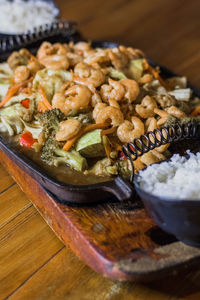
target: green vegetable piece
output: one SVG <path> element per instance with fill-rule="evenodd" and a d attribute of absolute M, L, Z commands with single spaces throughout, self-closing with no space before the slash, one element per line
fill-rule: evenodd
<path fill-rule="evenodd" d="M 11 84 L 1 83 L 0 84 L 0 100 L 1 100 L 5 97 L 10 85 Z"/>
<path fill-rule="evenodd" d="M 132 78 L 136 80 L 137 81 L 141 78 L 143 71 L 143 59 L 135 59 L 130 61 L 130 65 L 129 67 Z"/>
<path fill-rule="evenodd" d="M 112 67 L 108 67 L 110 68 L 107 68 L 110 78 L 111 77 L 115 79 L 123 79 L 127 78 L 124 73 Z"/>
<path fill-rule="evenodd" d="M 74 150 L 70 151 L 65 151 L 61 149 L 62 145 L 62 144 L 58 142 L 52 137 L 50 137 L 47 141 L 42 149 L 41 159 L 46 163 L 51 166 L 58 166 L 61 164 L 65 164 L 69 165 L 73 168 L 78 171 L 82 171 L 86 169 L 87 167 L 87 162 L 85 158 L 81 156 L 78 152 Z"/>
<path fill-rule="evenodd" d="M 105 151 L 102 140 L 101 133 L 101 129 L 97 129 L 87 133 L 84 135 L 77 141 L 76 146 L 76 151 L 80 152 L 83 156 L 88 157 L 104 157 L 105 155 Z"/>
<path fill-rule="evenodd" d="M 42 86 L 49 101 L 50 101 L 55 93 L 55 92 L 59 91 L 63 83 L 64 82 L 72 79 L 71 74 L 69 71 L 61 70 L 56 70 L 46 69 L 46 68 L 37 72 L 35 77 L 33 81 L 33 88 L 36 92 L 40 86 Z"/>
<path fill-rule="evenodd" d="M 76 170 L 79 171 L 85 171 L 83 170 L 87 169 L 87 162 L 85 158 L 79 154 L 80 153 L 74 150 L 73 150 L 71 151 L 66 152 L 66 163 Z"/>

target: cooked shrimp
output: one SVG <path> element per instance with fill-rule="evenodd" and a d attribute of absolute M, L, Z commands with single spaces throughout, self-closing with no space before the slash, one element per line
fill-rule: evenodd
<path fill-rule="evenodd" d="M 98 115 L 102 110 L 103 109 L 108 106 L 104 103 L 97 103 L 94 108 L 93 111 L 93 116 L 94 120 L 96 120 Z"/>
<path fill-rule="evenodd" d="M 108 55 L 114 68 L 118 69 L 122 69 L 128 65 L 129 59 L 127 55 L 118 48 L 114 48 L 112 49 L 108 49 Z"/>
<path fill-rule="evenodd" d="M 173 116 L 179 118 L 187 117 L 186 116 L 186 114 L 181 110 L 177 107 L 175 106 L 171 106 L 168 108 L 166 108 L 167 113 L 168 113 Z"/>
<path fill-rule="evenodd" d="M 156 108 L 154 109 L 154 113 L 161 117 L 157 122 L 157 125 L 160 126 L 164 124 L 167 120 L 169 116 L 169 113 L 163 110 Z"/>
<path fill-rule="evenodd" d="M 145 164 L 143 162 L 142 164 L 141 157 L 139 157 L 134 161 L 134 165 L 135 173 L 136 173 L 141 170 L 145 168 Z"/>
<path fill-rule="evenodd" d="M 111 106 L 107 106 L 103 107 L 102 105 L 102 107 L 96 116 L 95 120 L 97 124 L 98 123 L 109 123 L 114 127 L 116 127 L 123 123 L 124 119 L 123 114 L 118 108 Z M 93 116 L 94 118 L 94 113 Z"/>
<path fill-rule="evenodd" d="M 129 79 L 122 79 L 121 78 L 120 83 L 124 86 L 125 90 L 124 98 L 130 102 L 133 102 L 137 97 L 140 91 L 138 84 L 135 80 Z"/>
<path fill-rule="evenodd" d="M 96 51 L 92 51 L 84 53 L 85 55 L 85 57 L 84 62 L 88 64 L 93 65 L 97 63 L 100 64 L 104 63 L 108 63 L 110 60 L 108 55 L 108 51 L 105 49 L 97 49 Z"/>
<path fill-rule="evenodd" d="M 77 120 L 73 119 L 68 119 L 68 120 L 60 122 L 58 132 L 56 134 L 56 140 L 59 141 L 65 141 L 69 139 L 70 139 L 76 135 L 77 135 L 80 130 L 82 126 L 81 122 Z"/>
<path fill-rule="evenodd" d="M 101 88 L 100 92 L 102 99 L 107 103 L 110 98 L 112 99 L 116 99 L 114 100 L 118 101 L 122 100 L 125 94 L 125 90 L 124 86 L 119 82 L 121 81 L 116 81 L 109 78 L 108 81 L 109 85 L 107 84 L 102 85 Z"/>
<path fill-rule="evenodd" d="M 66 55 L 67 57 L 69 62 L 69 66 L 72 67 L 73 67 L 79 63 L 83 61 L 83 57 L 80 55 L 76 53 L 69 52 L 68 51 Z"/>
<path fill-rule="evenodd" d="M 55 94 L 52 101 L 52 107 L 55 108 L 59 108 L 63 113 L 67 114 L 71 112 L 74 112 L 81 111 L 87 108 L 91 99 L 91 93 L 89 89 L 85 86 L 79 85 L 74 85 L 65 91 L 61 93 L 62 92 L 55 93 Z"/>
<path fill-rule="evenodd" d="M 76 42 L 78 43 L 74 44 L 73 48 L 75 52 L 79 52 L 78 53 L 91 50 L 92 49 L 91 47 L 91 43 L 87 42 Z"/>
<path fill-rule="evenodd" d="M 140 137 L 143 133 L 144 135 L 144 125 L 142 121 L 137 117 L 132 117 L 131 120 L 131 122 L 127 120 L 126 120 L 118 127 L 117 131 L 117 135 L 121 142 L 125 143 L 126 142 L 131 142 L 136 138 Z"/>
<path fill-rule="evenodd" d="M 141 158 L 142 163 L 143 163 L 147 166 L 154 163 L 167 159 L 166 158 L 162 153 L 160 153 L 155 149 L 153 150 L 152 150 L 142 155 Z"/>
<path fill-rule="evenodd" d="M 39 63 L 39 62 L 36 57 L 32 56 L 31 57 L 29 60 L 27 67 L 30 71 L 32 74 L 38 73 L 37 72 L 41 69 L 45 67 L 43 66 Z"/>
<path fill-rule="evenodd" d="M 152 131 L 159 127 L 157 123 L 157 120 L 153 117 L 151 117 L 147 119 L 145 124 L 147 128 L 147 132 L 150 131 Z"/>
<path fill-rule="evenodd" d="M 118 109 L 120 109 L 120 105 L 119 104 L 116 100 L 112 99 L 109 99 L 109 105 Z"/>
<path fill-rule="evenodd" d="M 74 74 L 72 78 L 72 80 L 80 84 L 91 85 L 92 85 L 95 87 L 97 87 L 104 83 L 105 79 L 105 75 L 100 69 L 96 69 L 89 65 L 83 62 L 81 62 L 76 65 L 74 69 Z"/>
<path fill-rule="evenodd" d="M 16 67 L 16 68 L 14 72 L 14 81 L 17 83 L 19 83 L 28 79 L 30 75 L 30 72 L 28 68 L 26 67 L 28 66 L 20 66 Z"/>
<path fill-rule="evenodd" d="M 67 69 L 69 66 L 69 62 L 67 56 L 67 47 L 64 45 L 57 43 L 52 45 L 51 43 L 47 42 L 43 42 L 43 43 L 40 47 L 37 53 L 37 55 L 39 62 L 47 68 L 53 69 L 56 70 L 63 69 Z"/>
<path fill-rule="evenodd" d="M 102 101 L 101 97 L 98 92 L 98 91 L 95 90 L 92 94 L 91 103 L 92 107 L 95 107 L 97 103 L 101 103 Z"/>
<path fill-rule="evenodd" d="M 150 83 L 152 80 L 153 82 L 153 76 L 150 74 L 145 74 L 137 81 L 141 84 L 143 84 Z"/>
<path fill-rule="evenodd" d="M 135 109 L 137 113 L 140 117 L 145 119 L 146 118 L 153 117 L 155 114 L 154 109 L 158 107 L 157 106 L 156 102 L 153 98 L 149 96 L 145 96 L 142 101 L 141 104 L 137 104 L 135 108 Z"/>
<path fill-rule="evenodd" d="M 119 48 L 119 50 L 127 56 L 129 60 L 135 59 L 139 57 L 144 57 L 144 53 L 141 50 L 132 48 L 133 47 L 126 47 L 122 45 L 120 45 Z"/>

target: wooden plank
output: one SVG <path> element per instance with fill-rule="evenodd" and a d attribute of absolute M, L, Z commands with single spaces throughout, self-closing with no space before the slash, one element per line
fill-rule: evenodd
<path fill-rule="evenodd" d="M 154 290 L 147 286 L 131 283 L 116 282 L 97 274 L 80 261 L 70 250 L 65 248 L 52 259 L 11 296 L 8 300 L 45 299 L 52 300 L 56 299 L 85 300 L 93 299 L 100 300 L 109 300 L 113 299 L 128 300 L 137 300 L 141 299 L 156 300 L 175 300 L 177 298 L 160 291 Z"/>
<path fill-rule="evenodd" d="M 42 189 L 39 184 L 28 175 L 5 155 L 2 151 L 0 157 L 8 170 L 13 176 L 33 202 L 47 222 L 59 237 L 66 245 L 70 245 L 73 251 L 95 270 L 114 279 L 125 280 L 151 280 L 169 274 L 182 267 L 190 267 L 200 261 L 200 250 L 177 242 L 159 229 L 148 215 L 144 209 L 137 209 L 135 201 L 125 201 L 121 203 L 117 202 L 91 206 L 77 207 L 70 207 L 59 203 Z"/>
<path fill-rule="evenodd" d="M 15 218 L 0 229 L 0 291 L 1 299 L 3 299 L 13 292 L 17 288 L 30 276 L 51 258 L 58 251 L 63 248 L 63 244 L 59 241 L 53 233 L 48 227 L 33 206 L 31 206 Z"/>
<path fill-rule="evenodd" d="M 14 180 L 12 178 L 6 171 L 0 163 L 0 193 L 8 188 L 13 184 L 14 184 Z"/>
<path fill-rule="evenodd" d="M 27 208 L 31 206 L 32 204 L 27 198 L 25 195 L 16 184 L 12 186 L 9 189 L 4 192 L 0 194 L 0 228 L 1 228 L 6 224 L 9 222 Z"/>

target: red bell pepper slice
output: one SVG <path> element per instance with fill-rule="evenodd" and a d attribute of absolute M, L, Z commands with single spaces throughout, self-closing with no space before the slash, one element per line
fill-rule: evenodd
<path fill-rule="evenodd" d="M 19 140 L 20 145 L 24 147 L 31 148 L 36 141 L 37 143 L 37 140 L 33 138 L 32 134 L 30 133 L 32 132 L 28 132 L 28 131 L 24 133 L 23 133 L 20 138 L 20 142 Z"/>
<path fill-rule="evenodd" d="M 30 99 L 27 98 L 27 99 L 22 100 L 21 103 L 22 106 L 28 109 L 30 106 Z"/>

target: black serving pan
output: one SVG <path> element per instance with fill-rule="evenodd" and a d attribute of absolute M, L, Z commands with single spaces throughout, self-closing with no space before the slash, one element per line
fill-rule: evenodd
<path fill-rule="evenodd" d="M 15 148 L 7 141 L 5 137 L 0 136 L 0 148 L 5 152 L 8 157 L 12 160 L 33 178 L 43 187 L 58 199 L 64 203 L 80 203 L 80 204 L 97 202 L 115 198 L 114 199 L 121 201 L 127 200 L 135 197 L 135 190 L 133 185 L 129 181 L 119 177 L 111 181 L 102 183 L 87 185 L 73 185 L 58 181 L 49 174 L 43 168 L 39 166 Z M 28 35 L 24 38 L 18 40 L 18 43 L 14 43 L 13 46 L 9 39 L 8 39 L 3 48 L 0 47 L 0 61 L 4 61 L 14 49 L 18 49 L 24 47 L 28 48 L 33 53 L 35 53 L 37 47 L 45 40 L 52 42 L 68 42 L 72 40 L 76 42 L 83 39 L 76 30 L 74 23 L 69 22 L 69 26 L 65 20 L 66 31 L 62 21 L 58 21 L 56 25 L 56 31 L 53 35 L 53 26 L 47 30 L 43 27 L 36 31 L 34 36 Z M 111 42 L 99 41 L 92 42 L 92 47 L 108 47 L 112 48 L 118 46 L 118 44 Z M 166 68 L 159 65 L 162 77 L 168 78 L 176 75 Z M 190 85 L 196 95 L 200 96 L 200 91 Z M 149 60 L 149 63 L 153 66 L 158 65 Z M 0 39 L 0 46 L 2 42 Z"/>

